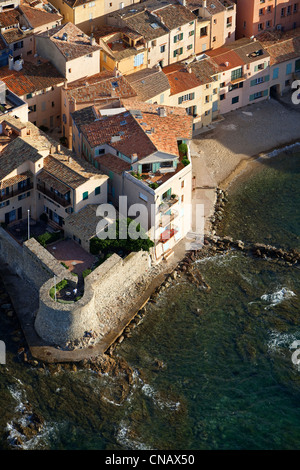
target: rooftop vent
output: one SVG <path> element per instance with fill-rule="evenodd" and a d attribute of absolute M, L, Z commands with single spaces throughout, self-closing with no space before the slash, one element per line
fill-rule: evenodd
<path fill-rule="evenodd" d="M 156 23 L 151 23 L 150 26 L 154 29 L 160 28 L 158 27 L 160 26 Z"/>

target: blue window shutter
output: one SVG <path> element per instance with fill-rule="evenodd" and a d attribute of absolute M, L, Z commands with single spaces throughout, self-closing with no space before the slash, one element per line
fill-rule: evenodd
<path fill-rule="evenodd" d="M 251 79 L 250 86 L 255 86 L 257 82 L 256 83 L 256 79 L 253 79 L 252 81 Z"/>
<path fill-rule="evenodd" d="M 268 75 L 267 74 L 264 78 L 264 82 L 270 81 L 269 80 L 270 76 Z"/>
<path fill-rule="evenodd" d="M 273 69 L 273 79 L 277 79 L 279 75 L 279 68 L 277 67 Z"/>
<path fill-rule="evenodd" d="M 290 63 L 291 64 L 287 64 L 286 67 L 286 73 L 287 75 L 292 73 L 292 64 Z"/>
<path fill-rule="evenodd" d="M 255 100 L 254 99 L 254 94 L 252 94 L 251 96 L 250 94 L 249 101 Z"/>
<path fill-rule="evenodd" d="M 268 90 L 264 90 L 263 92 L 263 96 L 267 96 L 268 94 Z"/>

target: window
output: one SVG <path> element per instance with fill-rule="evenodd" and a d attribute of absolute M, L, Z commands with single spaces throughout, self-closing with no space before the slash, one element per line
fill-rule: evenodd
<path fill-rule="evenodd" d="M 295 3 L 293 7 L 293 13 L 296 13 L 298 10 L 298 3 Z"/>
<path fill-rule="evenodd" d="M 52 101 L 51 106 L 54 107 L 55 107 L 55 103 L 56 102 Z"/>
<path fill-rule="evenodd" d="M 28 108 L 30 112 L 36 112 L 36 105 L 31 105 L 33 106 L 29 106 Z"/>
<path fill-rule="evenodd" d="M 220 95 L 220 101 L 224 100 L 225 98 L 225 93 L 221 94 Z"/>
<path fill-rule="evenodd" d="M 148 201 L 148 197 L 142 193 L 140 191 L 139 196 L 139 198 L 145 201 L 146 203 Z"/>
<path fill-rule="evenodd" d="M 265 91 L 262 91 L 255 93 L 251 95 L 250 94 L 249 101 L 250 101 L 261 98 L 268 95 L 268 90 L 263 90 Z"/>
<path fill-rule="evenodd" d="M 151 46 L 154 47 L 156 46 L 156 40 L 154 40 L 151 42 Z"/>
<path fill-rule="evenodd" d="M 200 29 L 200 37 L 207 36 L 207 27 L 204 27 Z"/>
<path fill-rule="evenodd" d="M 284 17 L 285 15 L 285 11 L 286 9 L 285 8 L 281 8 L 281 17 Z"/>
<path fill-rule="evenodd" d="M 291 6 L 288 6 L 287 9 L 287 15 L 291 15 Z"/>
<path fill-rule="evenodd" d="M 210 110 L 206 110 L 208 111 L 205 111 L 204 115 L 205 113 L 205 116 L 208 116 L 210 114 Z"/>
<path fill-rule="evenodd" d="M 165 45 L 161 45 L 160 48 L 160 52 L 163 53 L 165 52 Z"/>
<path fill-rule="evenodd" d="M 33 95 L 34 94 L 30 93 L 26 95 L 26 99 L 29 99 L 33 97 Z"/>
<path fill-rule="evenodd" d="M 235 80 L 241 78 L 242 76 L 242 67 L 239 67 L 241 68 L 232 71 L 231 74 L 231 80 Z"/>
<path fill-rule="evenodd" d="M 264 9 L 262 8 L 260 9 L 259 10 L 259 15 L 263 15 L 264 13 Z"/>
<path fill-rule="evenodd" d="M 213 36 L 213 40 L 211 41 L 216 42 L 216 36 Z"/>
<path fill-rule="evenodd" d="M 174 50 L 173 55 L 174 59 L 177 55 L 181 55 L 183 53 L 183 49 L 182 47 L 176 50 Z"/>
<path fill-rule="evenodd" d="M 259 23 L 258 26 L 258 31 L 264 30 L 263 29 L 263 23 Z"/>
<path fill-rule="evenodd" d="M 187 50 L 191 50 L 193 47 L 192 43 L 191 45 L 189 45 L 187 46 Z"/>
<path fill-rule="evenodd" d="M 71 68 L 70 69 L 69 67 L 68 72 L 71 73 Z"/>
<path fill-rule="evenodd" d="M 279 68 L 277 67 L 273 69 L 273 80 L 278 78 L 279 74 Z"/>
<path fill-rule="evenodd" d="M 181 183 L 181 188 L 184 188 L 185 184 L 184 179 Z"/>
<path fill-rule="evenodd" d="M 23 41 L 18 41 L 20 42 L 15 43 L 13 47 L 14 47 L 14 51 L 18 49 L 24 48 L 23 47 Z"/>
<path fill-rule="evenodd" d="M 181 33 L 179 34 L 175 36 L 174 37 L 173 42 L 175 43 L 183 39 L 183 33 Z"/>
<path fill-rule="evenodd" d="M 142 65 L 144 61 L 144 54 L 142 53 L 137 55 L 134 58 L 134 67 L 136 67 Z"/>
<path fill-rule="evenodd" d="M 88 198 L 88 191 L 87 191 L 83 193 L 83 200 L 87 200 Z"/>
<path fill-rule="evenodd" d="M 232 104 L 235 104 L 239 102 L 239 96 L 235 96 L 237 97 L 233 97 L 232 100 Z"/>
<path fill-rule="evenodd" d="M 225 82 L 223 82 L 220 84 L 220 88 L 224 88 L 226 86 Z"/>
<path fill-rule="evenodd" d="M 191 94 L 187 94 L 182 96 L 178 98 L 178 104 L 180 104 L 185 101 L 195 100 L 194 99 L 195 97 L 195 93 L 189 93 Z"/>
<path fill-rule="evenodd" d="M 194 30 L 193 30 L 189 32 L 189 37 L 194 35 Z"/>
<path fill-rule="evenodd" d="M 267 21 L 266 22 L 266 28 L 270 28 L 272 24 L 273 23 L 269 20 Z"/>
<path fill-rule="evenodd" d="M 99 186 L 95 188 L 95 195 L 99 195 L 101 192 L 101 187 Z"/>
<path fill-rule="evenodd" d="M 295 72 L 299 72 L 300 70 L 300 59 L 297 59 L 295 62 Z"/>

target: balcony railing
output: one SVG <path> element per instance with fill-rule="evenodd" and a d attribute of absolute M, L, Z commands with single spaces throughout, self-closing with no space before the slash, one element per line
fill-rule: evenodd
<path fill-rule="evenodd" d="M 179 200 L 178 196 L 175 196 L 175 197 L 163 200 L 159 207 L 159 212 L 164 213 L 166 212 L 179 201 Z"/>
<path fill-rule="evenodd" d="M 165 243 L 173 237 L 174 237 L 177 232 L 178 234 L 178 230 L 174 229 L 167 229 L 163 232 L 161 233 L 159 241 L 162 243 Z"/>
<path fill-rule="evenodd" d="M 169 223 L 174 221 L 174 220 L 178 215 L 178 211 L 174 210 L 172 210 L 170 214 L 162 214 L 161 218 L 160 223 L 159 222 L 160 227 L 166 227 Z"/>
<path fill-rule="evenodd" d="M 51 199 L 59 204 L 64 207 L 67 207 L 71 205 L 71 201 L 66 199 L 62 198 L 56 194 L 52 191 L 43 186 L 44 185 L 37 184 L 37 189 L 41 192 L 47 196 Z"/>
<path fill-rule="evenodd" d="M 15 189 L 11 189 L 7 194 L 1 195 L 0 196 L 0 202 L 4 201 L 10 198 L 14 197 L 32 189 L 33 187 L 33 183 L 31 183 L 24 186 L 21 188 Z"/>

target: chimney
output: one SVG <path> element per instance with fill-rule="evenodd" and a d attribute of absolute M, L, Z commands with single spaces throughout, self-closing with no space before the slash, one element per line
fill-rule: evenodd
<path fill-rule="evenodd" d="M 138 160 L 138 156 L 137 153 L 133 153 L 131 156 L 131 163 L 133 163 L 137 161 Z"/>
<path fill-rule="evenodd" d="M 203 0 L 203 6 L 202 4 L 203 8 L 205 8 L 207 7 L 207 0 Z"/>
<path fill-rule="evenodd" d="M 68 163 L 72 163 L 72 157 L 70 156 L 68 156 Z"/>
<path fill-rule="evenodd" d="M 158 110 L 158 115 L 161 117 L 166 117 L 167 115 L 166 109 L 163 107 L 159 107 Z"/>
<path fill-rule="evenodd" d="M 93 32 L 90 37 L 90 45 L 96 45 L 96 41 L 93 35 Z"/>
<path fill-rule="evenodd" d="M 227 60 L 225 63 L 226 68 L 227 67 L 229 66 L 229 62 Z"/>
<path fill-rule="evenodd" d="M 61 144 L 59 144 L 56 146 L 56 150 L 58 154 L 61 150 Z"/>

